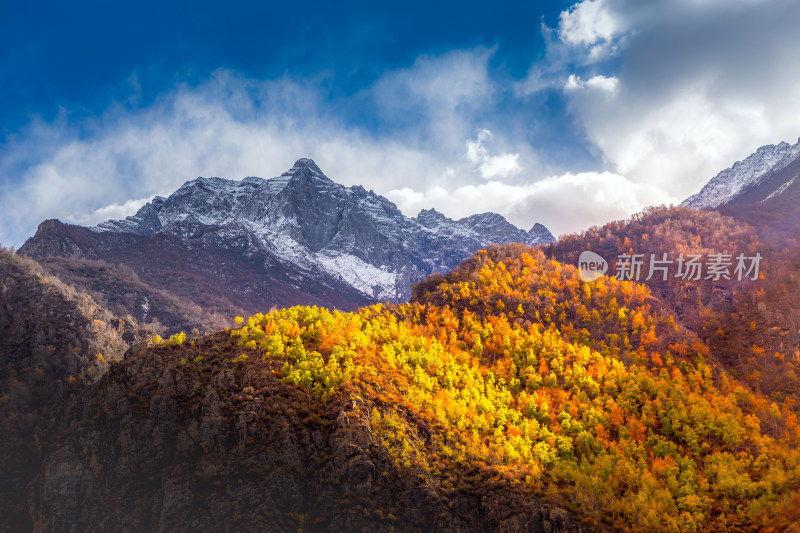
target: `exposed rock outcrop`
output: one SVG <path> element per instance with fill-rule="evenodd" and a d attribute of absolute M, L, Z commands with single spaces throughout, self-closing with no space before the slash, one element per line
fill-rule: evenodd
<path fill-rule="evenodd" d="M 489 480 L 480 484 L 473 476 L 471 490 L 447 491 L 423 473 L 398 467 L 373 436 L 368 413 L 372 407 L 356 395 L 339 395 L 323 401 L 274 377 L 268 363 L 242 366 L 230 361 L 235 348 L 225 332 L 182 348 L 158 347 L 137 355 L 132 353 L 68 408 L 58 439 L 52 443 L 40 475 L 31 486 L 31 507 L 36 531 L 326 531 L 438 531 L 449 532 L 496 531 L 585 532 L 565 511 L 545 506 L 517 486 Z M 186 360 L 194 354 L 205 354 L 204 359 Z"/>

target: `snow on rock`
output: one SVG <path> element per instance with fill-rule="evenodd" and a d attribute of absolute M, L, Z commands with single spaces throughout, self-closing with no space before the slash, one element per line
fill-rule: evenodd
<path fill-rule="evenodd" d="M 187 182 L 166 199 L 158 197 L 124 220 L 108 220 L 91 229 L 97 232 L 131 233 L 145 236 L 165 232 L 186 241 L 198 235 L 213 234 L 221 247 L 232 243 L 246 243 L 245 254 L 255 256 L 259 250 L 267 250 L 283 263 L 288 272 L 322 273 L 342 280 L 374 301 L 405 301 L 410 295 L 410 284 L 434 272 L 446 271 L 468 258 L 475 251 L 496 242 L 517 242 L 533 245 L 552 242 L 554 237 L 539 223 L 528 232 L 515 227 L 498 214 L 486 213 L 454 221 L 432 209 L 423 211 L 415 218 L 407 218 L 391 201 L 359 186 L 346 187 L 331 181 L 311 159 L 299 159 L 290 170 L 272 179 L 248 177 L 240 181 L 201 177 Z"/>
<path fill-rule="evenodd" d="M 796 177 L 793 177 L 787 182 L 782 185 L 777 189 L 766 197 L 762 202 L 764 202 L 783 193 L 786 189 L 792 185 L 796 179 Z"/>
<path fill-rule="evenodd" d="M 380 301 L 396 301 L 399 296 L 396 286 L 397 282 L 396 273 L 389 271 L 386 266 L 377 267 L 349 254 L 326 255 L 322 254 L 316 258 L 322 267 L 332 274 L 340 276 L 343 280 L 360 291 Z"/>
<path fill-rule="evenodd" d="M 769 175 L 782 169 L 800 156 L 800 138 L 797 143 L 793 145 L 783 142 L 776 145 L 768 145 L 760 147 L 757 151 L 742 161 L 738 161 L 731 167 L 722 171 L 712 179 L 697 193 L 686 199 L 681 205 L 699 208 L 704 207 L 715 208 L 732 201 L 747 187 L 759 183 Z"/>

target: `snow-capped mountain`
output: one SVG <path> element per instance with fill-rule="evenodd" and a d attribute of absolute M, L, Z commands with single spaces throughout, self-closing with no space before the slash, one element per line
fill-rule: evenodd
<path fill-rule="evenodd" d="M 110 220 L 90 229 L 47 221 L 20 251 L 34 257 L 65 256 L 103 260 L 131 265 L 140 277 L 174 279 L 174 270 L 216 278 L 214 285 L 234 293 L 251 294 L 245 299 L 254 306 L 314 303 L 345 308 L 380 301 L 405 301 L 411 295 L 411 284 L 434 272 L 444 272 L 465 260 L 473 252 L 494 242 L 518 242 L 532 245 L 553 242 L 553 236 L 541 223 L 524 232 L 497 214 L 485 213 L 454 221 L 433 210 L 422 210 L 416 218 L 405 217 L 391 201 L 359 186 L 346 187 L 328 179 L 311 159 L 299 159 L 289 171 L 272 179 L 249 177 L 239 181 L 216 178 L 200 178 L 187 182 L 168 198 L 157 197 L 126 220 Z M 164 264 L 171 264 L 173 271 L 166 270 Z"/>
<path fill-rule="evenodd" d="M 712 179 L 697 193 L 686 199 L 681 205 L 699 208 L 702 207 L 715 208 L 725 205 L 737 205 L 754 204 L 774 199 L 782 195 L 794 184 L 800 170 L 800 139 L 793 146 L 785 142 L 775 145 L 762 146 L 754 153 L 742 161 L 738 161 L 731 167 L 722 171 Z"/>

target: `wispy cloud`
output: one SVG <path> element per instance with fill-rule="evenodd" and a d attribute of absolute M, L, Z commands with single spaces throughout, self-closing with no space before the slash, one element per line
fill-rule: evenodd
<path fill-rule="evenodd" d="M 51 124 L 37 124 L 0 155 L 0 166 L 19 173 L 18 179 L 4 183 L 0 200 L 0 242 L 19 245 L 45 217 L 88 224 L 131 214 L 148 197 L 169 194 L 187 180 L 202 175 L 239 179 L 248 175 L 275 176 L 287 169 L 297 157 L 313 157 L 327 174 L 345 184 L 361 184 L 380 193 L 405 185 L 421 189 L 433 184 L 481 182 L 481 176 L 492 177 L 519 172 L 521 159 L 538 160 L 534 149 L 528 146 L 526 154 L 486 156 L 477 167 L 463 148 L 486 121 L 482 116 L 498 85 L 488 75 L 487 64 L 493 50 L 480 48 L 418 59 L 410 68 L 388 73 L 372 87 L 342 105 L 363 105 L 362 112 L 396 123 L 393 128 L 371 129 L 350 121 L 323 97 L 322 91 L 311 82 L 299 82 L 289 78 L 263 81 L 247 79 L 228 71 L 220 71 L 202 86 L 178 86 L 147 108 L 110 107 L 105 114 L 74 126 L 67 114 Z M 503 135 L 496 142 L 502 147 Z"/>
<path fill-rule="evenodd" d="M 447 189 L 441 186 L 433 186 L 426 190 L 420 191 L 405 187 L 391 191 L 386 195 L 406 212 L 417 212 L 421 209 L 433 205 L 446 215 L 456 219 L 479 212 L 492 211 L 502 213 L 513 223 L 528 230 L 536 222 L 545 220 L 549 229 L 556 235 L 570 233 L 612 220 L 623 219 L 647 205 L 675 203 L 675 199 L 656 186 L 635 184 L 623 177 L 609 172 L 589 172 L 585 173 L 551 176 L 532 183 L 517 185 L 496 181 Z"/>
<path fill-rule="evenodd" d="M 558 34 L 562 42 L 572 46 L 581 46 L 588 49 L 587 58 L 593 61 L 602 59 L 614 50 L 615 41 L 627 28 L 627 21 L 612 11 L 609 0 L 585 0 L 575 4 L 569 9 L 560 14 L 558 28 Z"/>
<path fill-rule="evenodd" d="M 527 77 L 515 80 L 502 68 L 492 68 L 499 48 L 481 47 L 420 56 L 406 67 L 385 72 L 378 80 L 351 96 L 331 96 L 325 89 L 323 72 L 318 79 L 279 78 L 256 81 L 222 69 L 201 85 L 177 85 L 144 107 L 135 99 L 112 105 L 97 117 L 85 117 L 65 108 L 53 122 L 34 121 L 0 148 L 0 243 L 19 245 L 47 217 L 89 224 L 129 214 L 154 194 L 167 195 L 185 181 L 200 175 L 234 178 L 279 175 L 298 157 L 313 157 L 329 176 L 347 185 L 361 184 L 393 199 L 409 216 L 431 206 L 455 217 L 492 210 L 527 228 L 538 220 L 560 234 L 629 215 L 649 204 L 678 201 L 699 189 L 711 176 L 764 144 L 796 139 L 800 132 L 800 35 L 800 3 L 788 0 L 580 0 L 541 30 L 548 45 L 542 57 L 532 57 Z"/>
<path fill-rule="evenodd" d="M 486 142 L 492 138 L 492 131 L 483 129 L 479 131 L 475 140 L 466 141 L 466 157 L 469 162 L 477 166 L 479 170 L 481 177 L 485 179 L 502 178 L 521 173 L 522 169 L 519 163 L 520 155 L 517 153 L 504 153 L 497 155 L 491 155 L 486 146 Z"/>

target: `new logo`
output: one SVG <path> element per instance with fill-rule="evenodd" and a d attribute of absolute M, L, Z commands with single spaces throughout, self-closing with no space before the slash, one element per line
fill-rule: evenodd
<path fill-rule="evenodd" d="M 601 256 L 591 251 L 583 251 L 580 256 L 578 263 L 579 275 L 581 279 L 586 282 L 591 282 L 603 276 L 608 271 L 609 265 L 607 261 Z"/>

